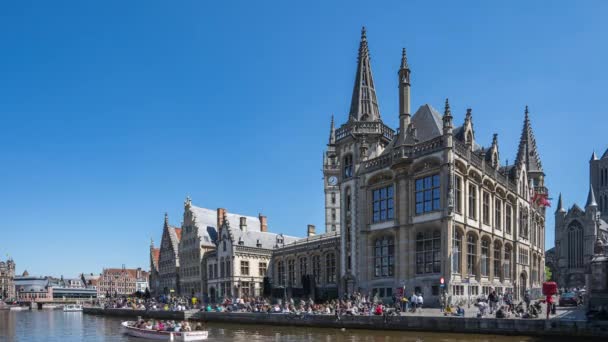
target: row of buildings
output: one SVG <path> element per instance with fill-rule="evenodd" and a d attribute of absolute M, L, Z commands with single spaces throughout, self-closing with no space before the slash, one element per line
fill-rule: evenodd
<path fill-rule="evenodd" d="M 501 156 L 498 135 L 494 133 L 485 147 L 474 128 L 473 111 L 468 108 L 460 125 L 456 123 L 447 99 L 442 114 L 429 104 L 422 105 L 413 113 L 411 109 L 411 71 L 404 48 L 397 74 L 399 98 L 399 127 L 394 129 L 383 123 L 377 98 L 366 32 L 362 30 L 355 79 L 348 117 L 337 129 L 332 116 L 329 139 L 323 162 L 325 205 L 325 233 L 315 236 L 314 227 L 308 225 L 306 238 L 299 238 L 270 232 L 265 216 L 252 217 L 194 206 L 188 198 L 184 204 L 183 224 L 179 227 L 170 225 L 166 216 L 160 247 L 150 246 L 151 284 L 154 293 L 176 293 L 216 298 L 227 295 L 279 293 L 313 293 L 318 297 L 360 292 L 387 298 L 401 290 L 422 292 L 431 304 L 444 291 L 455 299 L 486 294 L 492 289 L 502 292 L 512 291 L 517 298 L 528 290 L 538 290 L 544 280 L 545 211 L 548 204 L 548 191 L 528 109 L 524 110 L 522 131 L 514 164 L 505 164 Z"/>
<path fill-rule="evenodd" d="M 0 262 L 0 301 L 12 300 L 41 302 L 70 299 L 83 300 L 133 294 L 137 292 L 144 293 L 148 290 L 148 279 L 149 273 L 141 269 L 113 268 L 104 269 L 100 275 L 88 274 L 82 274 L 76 278 L 58 278 L 47 276 L 32 276 L 26 270 L 20 275 L 15 275 L 15 262 L 10 259 L 6 262 Z"/>

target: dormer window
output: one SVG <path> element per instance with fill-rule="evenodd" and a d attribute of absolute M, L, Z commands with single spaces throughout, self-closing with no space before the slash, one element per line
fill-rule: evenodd
<path fill-rule="evenodd" d="M 242 246 L 243 244 L 244 246 L 244 240 L 243 242 L 242 238 L 239 238 L 238 244 Z"/>
<path fill-rule="evenodd" d="M 262 246 L 262 245 L 259 239 L 256 241 L 256 247 L 261 248 Z"/>

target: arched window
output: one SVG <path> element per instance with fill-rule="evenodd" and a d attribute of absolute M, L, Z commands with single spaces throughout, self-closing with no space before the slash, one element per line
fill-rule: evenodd
<path fill-rule="evenodd" d="M 582 226 L 576 221 L 569 226 L 568 231 L 568 267 L 572 268 L 576 268 L 583 267 L 584 235 Z"/>
<path fill-rule="evenodd" d="M 279 261 L 277 264 L 277 281 L 279 285 L 285 285 L 285 270 L 284 263 L 283 261 Z"/>
<path fill-rule="evenodd" d="M 336 261 L 335 254 L 333 253 L 328 253 L 326 256 L 326 282 L 327 284 L 331 284 L 336 283 Z"/>
<path fill-rule="evenodd" d="M 318 255 L 314 255 L 312 258 L 312 269 L 314 278 L 316 283 L 319 283 L 321 279 L 321 265 L 320 256 Z"/>
<path fill-rule="evenodd" d="M 393 276 L 394 272 L 394 241 L 392 237 L 383 237 L 375 240 L 374 253 L 375 277 L 384 277 Z"/>
<path fill-rule="evenodd" d="M 476 237 L 472 234 L 468 234 L 467 237 L 467 270 L 469 275 L 475 275 L 476 252 Z"/>
<path fill-rule="evenodd" d="M 288 259 L 288 268 L 287 266 L 288 272 L 288 286 L 293 286 L 295 283 L 295 261 L 294 259 L 290 259 L 289 261 Z"/>
<path fill-rule="evenodd" d="M 461 264 L 462 242 L 462 235 L 459 230 L 455 229 L 453 235 L 452 258 L 452 269 L 455 274 L 461 274 Z"/>
<path fill-rule="evenodd" d="M 494 272 L 493 276 L 498 279 L 501 275 L 501 256 L 502 258 L 501 251 L 501 245 L 498 241 L 494 241 L 494 252 L 493 256 L 494 268 Z"/>
<path fill-rule="evenodd" d="M 343 162 L 344 160 L 343 167 L 343 174 L 344 178 L 349 178 L 353 176 L 353 159 L 351 154 L 349 154 L 344 157 Z"/>
<path fill-rule="evenodd" d="M 476 208 L 477 202 L 477 188 L 475 185 L 471 184 L 469 185 L 468 202 L 468 214 L 469 218 L 473 219 L 477 219 L 477 206 Z"/>
<path fill-rule="evenodd" d="M 511 267 L 512 253 L 512 249 L 509 245 L 505 245 L 504 250 L 504 262 L 503 267 L 504 265 L 503 271 L 503 275 L 505 279 L 510 279 L 511 277 Z"/>
<path fill-rule="evenodd" d="M 440 265 L 441 261 L 441 234 L 439 230 L 433 230 L 435 231 L 418 232 L 416 239 L 416 274 L 431 273 L 440 273 L 441 269 Z"/>
<path fill-rule="evenodd" d="M 300 257 L 299 260 L 299 271 L 300 277 L 301 277 L 307 274 L 307 258 L 305 257 Z"/>
<path fill-rule="evenodd" d="M 482 239 L 481 248 L 481 275 L 484 276 L 488 276 L 489 274 L 490 259 L 489 255 L 490 241 L 486 239 Z"/>

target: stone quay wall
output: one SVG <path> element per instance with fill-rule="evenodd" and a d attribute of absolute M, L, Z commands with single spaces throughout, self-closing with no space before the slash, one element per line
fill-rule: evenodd
<path fill-rule="evenodd" d="M 183 312 L 116 309 L 85 308 L 83 313 L 134 318 L 139 317 L 172 320 L 182 320 L 187 319 L 197 321 L 216 322 L 238 324 L 255 324 L 309 327 L 358 329 L 440 332 L 476 334 L 535 336 L 608 337 L 608 322 L 602 322 L 566 320 L 518 319 L 472 318 L 453 317 L 395 316 L 386 317 L 376 316 L 341 316 L 339 321 L 335 316 L 327 315 L 319 315 L 309 316 L 305 318 L 287 314 L 245 313 L 227 313 L 187 311 Z"/>

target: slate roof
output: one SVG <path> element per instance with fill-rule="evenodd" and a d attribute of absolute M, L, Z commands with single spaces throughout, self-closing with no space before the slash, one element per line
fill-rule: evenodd
<path fill-rule="evenodd" d="M 602 156 L 601 159 L 608 158 L 608 149 L 606 149 L 606 150 Z"/>
<path fill-rule="evenodd" d="M 239 245 L 242 240 L 242 245 L 250 247 L 258 247 L 258 242 L 261 244 L 260 248 L 268 249 L 272 249 L 276 247 L 282 247 L 286 244 L 292 243 L 299 239 L 298 237 L 289 236 L 270 232 L 252 231 L 248 229 L 245 231 L 241 230 L 238 226 L 234 228 L 231 226 L 229 230 L 232 236 L 233 242 L 235 245 Z M 282 243 L 278 243 L 280 238 L 282 238 Z"/>
<path fill-rule="evenodd" d="M 193 214 L 202 244 L 209 246 L 214 246 L 218 238 L 218 229 L 217 224 L 218 220 L 217 215 L 217 210 L 208 209 L 191 205 L 190 209 Z M 245 216 L 247 225 L 247 231 L 254 231 L 261 232 L 261 227 L 259 217 L 249 216 L 227 212 L 226 217 L 230 226 L 239 229 L 240 225 L 240 218 Z"/>
<path fill-rule="evenodd" d="M 425 104 L 420 107 L 412 117 L 412 122 L 417 131 L 417 137 L 419 142 L 423 142 L 434 138 L 442 135 L 442 123 L 441 114 L 428 104 Z"/>

